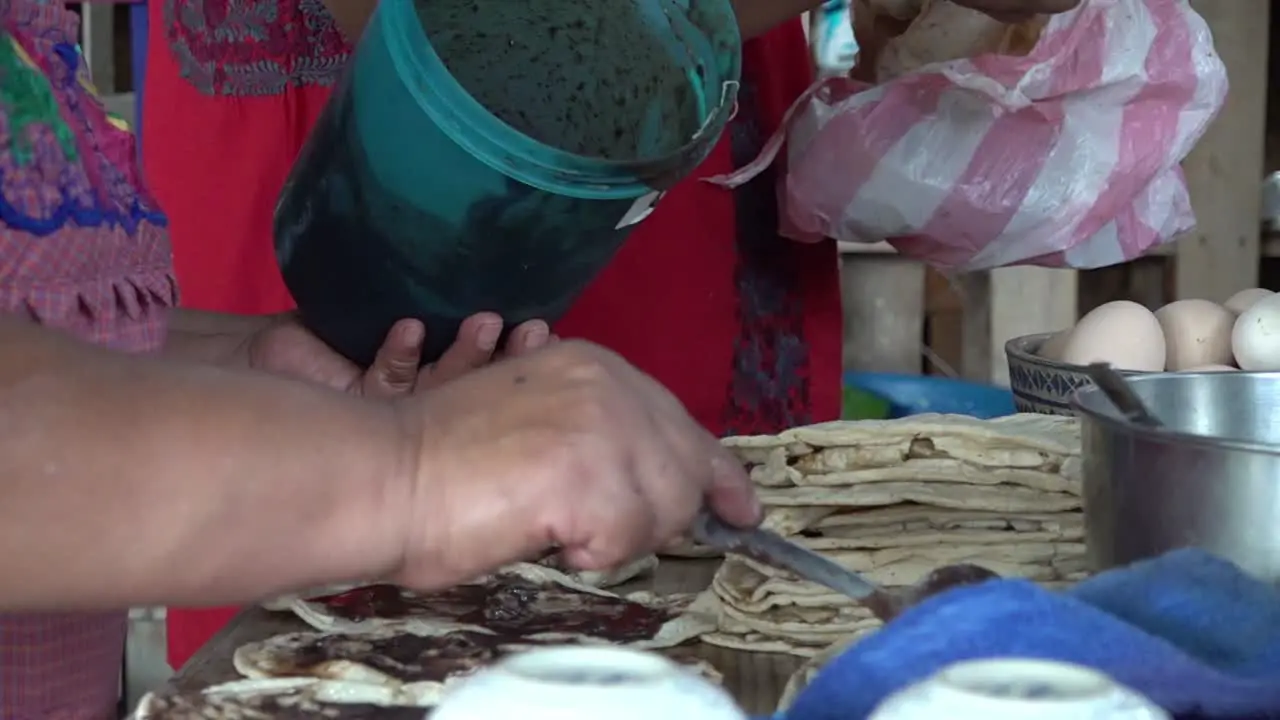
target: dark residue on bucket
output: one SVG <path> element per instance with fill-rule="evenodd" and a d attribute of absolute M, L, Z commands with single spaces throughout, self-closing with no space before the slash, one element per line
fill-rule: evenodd
<path fill-rule="evenodd" d="M 462 87 L 495 115 L 519 131 L 547 145 L 579 155 L 617 160 L 644 160 L 670 154 L 691 141 L 719 99 L 718 91 L 708 98 L 703 86 L 708 68 L 672 31 L 669 13 L 682 11 L 674 0 L 518 0 L 417 0 L 418 13 L 433 48 Z"/>

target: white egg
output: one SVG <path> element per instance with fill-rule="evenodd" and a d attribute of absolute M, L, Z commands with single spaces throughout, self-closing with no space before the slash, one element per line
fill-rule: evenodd
<path fill-rule="evenodd" d="M 1267 371 L 1280 370 L 1280 295 L 1272 294 L 1256 303 L 1238 317 L 1235 323 L 1232 334 L 1232 347 L 1237 366 L 1244 370 L 1257 371 Z"/>
<path fill-rule="evenodd" d="M 1097 362 L 1106 362 L 1118 369 L 1138 371 L 1157 372 L 1164 369 L 1166 346 L 1164 334 L 1154 314 L 1142 305 L 1129 301 L 1114 301 L 1100 306 L 1085 315 L 1072 330 L 1060 358 L 1064 363 L 1082 365 Z"/>
<path fill-rule="evenodd" d="M 1043 343 L 1037 350 L 1036 354 L 1043 358 L 1056 361 L 1061 359 L 1062 352 L 1070 338 L 1072 328 L 1068 328 L 1054 333 L 1047 339 Z"/>
<path fill-rule="evenodd" d="M 1240 369 L 1229 365 L 1211 364 L 1197 366 L 1187 368 L 1182 372 L 1235 372 Z"/>
<path fill-rule="evenodd" d="M 1165 370 L 1178 371 L 1201 365 L 1229 365 L 1233 359 L 1231 343 L 1232 328 L 1237 317 L 1231 311 L 1210 301 L 1198 299 L 1187 299 L 1173 302 L 1156 311 L 1155 316 L 1162 328 L 1166 344 Z"/>
<path fill-rule="evenodd" d="M 1232 296 L 1224 303 L 1224 307 L 1238 315 L 1251 307 L 1259 301 L 1269 296 L 1274 294 L 1272 291 L 1261 288 L 1249 288 L 1238 292 Z"/>

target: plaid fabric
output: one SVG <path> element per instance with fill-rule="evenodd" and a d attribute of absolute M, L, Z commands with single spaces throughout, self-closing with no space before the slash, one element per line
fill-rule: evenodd
<path fill-rule="evenodd" d="M 99 344 L 130 352 L 152 352 L 163 342 L 165 311 L 177 301 L 171 256 L 162 218 L 142 189 L 135 169 L 132 136 L 108 118 L 89 83 L 75 41 L 76 17 L 49 0 L 0 0 L 0 17 L 5 35 L 0 36 L 0 312 L 17 313 Z M 124 611 L 104 614 L 0 614 L 0 720 L 106 720 L 114 718 L 127 621 Z"/>
<path fill-rule="evenodd" d="M 107 614 L 84 614 L 0 615 L 0 716 L 7 720 L 115 720 L 120 673 L 127 625 L 127 612 L 115 612 Z"/>

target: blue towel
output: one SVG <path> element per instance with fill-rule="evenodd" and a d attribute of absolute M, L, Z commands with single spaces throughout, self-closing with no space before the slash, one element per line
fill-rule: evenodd
<path fill-rule="evenodd" d="M 996 656 L 1019 656 L 1060 660 L 1093 667 L 1140 692 L 1176 716 L 1211 718 L 1280 718 L 1280 591 L 1246 576 L 1233 565 L 1199 550 L 1181 550 L 1150 561 L 1101 574 L 1063 593 L 1049 592 L 1023 580 L 1000 580 L 950 591 L 920 604 L 830 662 L 798 696 L 784 720 L 860 720 L 890 694 L 957 661 Z"/>

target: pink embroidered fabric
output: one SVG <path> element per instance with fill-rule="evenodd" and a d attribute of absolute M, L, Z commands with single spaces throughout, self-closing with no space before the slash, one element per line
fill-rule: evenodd
<path fill-rule="evenodd" d="M 110 120 L 92 89 L 76 43 L 77 18 L 57 3 L 40 0 L 0 0 L 0 165 L 0 312 L 21 315 L 92 342 L 127 352 L 150 352 L 163 342 L 166 310 L 177 302 L 165 221 L 143 189 L 136 171 L 133 137 Z M 121 611 L 95 614 L 0 614 L 0 720 L 109 720 L 115 717 L 127 616 Z"/>

